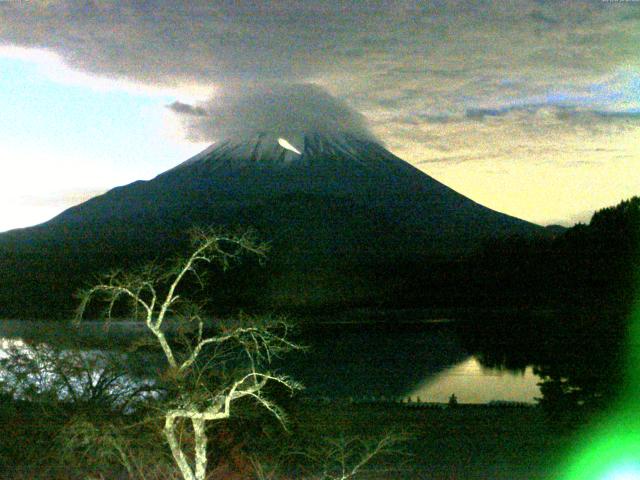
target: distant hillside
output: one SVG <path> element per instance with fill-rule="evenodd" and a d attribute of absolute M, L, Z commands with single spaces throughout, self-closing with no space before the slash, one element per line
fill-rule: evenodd
<path fill-rule="evenodd" d="M 634 197 L 618 204 L 595 212 L 589 224 L 578 224 L 551 237 L 532 239 L 514 238 L 488 242 L 474 262 L 479 273 L 494 279 L 487 283 L 486 292 L 495 291 L 496 301 L 504 301 L 504 294 L 529 300 L 531 305 L 587 306 L 591 309 L 602 308 L 628 309 L 634 299 L 640 272 L 640 197 Z M 506 287 L 501 293 L 499 285 Z"/>

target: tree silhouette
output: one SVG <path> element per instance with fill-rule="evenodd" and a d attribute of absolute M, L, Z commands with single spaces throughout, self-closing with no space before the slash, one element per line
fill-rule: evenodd
<path fill-rule="evenodd" d="M 77 321 L 81 321 L 91 300 L 95 299 L 106 303 L 106 319 L 110 320 L 118 303 L 127 299 L 130 313 L 143 321 L 164 354 L 167 366 L 162 378 L 168 385 L 168 393 L 160 410 L 164 420 L 164 435 L 174 458 L 185 480 L 204 480 L 208 468 L 206 422 L 228 419 L 232 414 L 234 404 L 241 399 L 251 399 L 272 413 L 279 421 L 284 422 L 284 412 L 264 394 L 268 383 L 279 384 L 292 391 L 301 387 L 296 381 L 267 369 L 272 358 L 282 352 L 299 347 L 288 339 L 289 326 L 283 318 L 266 317 L 258 318 L 243 316 L 231 322 L 213 321 L 205 317 L 202 306 L 185 298 L 186 292 L 180 291 L 187 276 L 192 276 L 198 283 L 205 285 L 202 266 L 215 263 L 225 270 L 242 255 L 249 254 L 264 258 L 267 245 L 256 242 L 251 234 L 225 235 L 208 229 L 193 232 L 191 253 L 167 267 L 151 264 L 133 272 L 117 271 L 105 276 L 95 285 L 79 293 L 80 302 L 76 317 Z M 193 460 L 186 452 L 178 432 L 178 424 L 183 421 L 191 422 L 194 438 Z M 180 343 L 173 340 L 168 327 L 173 319 L 180 328 Z"/>

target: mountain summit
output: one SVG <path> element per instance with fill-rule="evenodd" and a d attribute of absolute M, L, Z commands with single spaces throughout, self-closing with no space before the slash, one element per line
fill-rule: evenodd
<path fill-rule="evenodd" d="M 193 226 L 252 227 L 271 244 L 270 265 L 261 276 L 261 284 L 243 280 L 244 289 L 268 298 L 267 304 L 326 302 L 328 294 L 339 303 L 374 295 L 382 286 L 372 287 L 371 267 L 377 271 L 438 258 L 457 258 L 479 247 L 486 239 L 504 236 L 545 234 L 541 227 L 484 207 L 458 193 L 393 155 L 373 139 L 348 133 L 309 133 L 294 135 L 260 133 L 250 138 L 232 138 L 215 144 L 190 159 L 148 181 L 139 181 L 112 190 L 68 210 L 42 225 L 0 234 L 1 269 L 12 272 L 1 288 L 0 299 L 12 304 L 17 300 L 8 293 L 27 278 L 38 279 L 38 293 L 46 297 L 43 284 L 67 296 L 92 273 L 170 255 L 185 245 L 185 232 Z M 363 274 L 354 283 L 357 270 Z"/>
<path fill-rule="evenodd" d="M 367 137 L 345 132 L 321 133 L 291 133 L 285 137 L 274 133 L 262 132 L 253 135 L 242 137 L 234 137 L 215 143 L 203 151 L 175 168 L 180 168 L 204 161 L 213 166 L 211 162 L 217 162 L 217 167 L 231 168 L 277 166 L 285 167 L 294 163 L 301 163 L 309 166 L 318 164 L 309 162 L 314 158 L 329 161 L 337 160 L 354 162 L 364 167 L 375 168 L 374 158 L 364 158 L 367 148 L 375 148 L 384 150 L 378 142 Z"/>

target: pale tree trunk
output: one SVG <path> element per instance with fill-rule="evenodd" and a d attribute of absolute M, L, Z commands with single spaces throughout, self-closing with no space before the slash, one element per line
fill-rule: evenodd
<path fill-rule="evenodd" d="M 196 477 L 188 461 L 181 448 L 178 440 L 175 434 L 175 422 L 178 418 L 170 414 L 166 414 L 164 432 L 170 447 L 173 456 L 183 476 L 184 480 L 196 480 Z"/>
<path fill-rule="evenodd" d="M 207 465 L 207 438 L 205 430 L 205 420 L 193 418 L 192 420 L 195 436 L 195 474 L 196 480 L 204 480 L 206 475 Z"/>
<path fill-rule="evenodd" d="M 171 450 L 173 456 L 182 474 L 184 480 L 205 480 L 207 468 L 207 451 L 206 418 L 202 413 L 197 411 L 189 412 L 181 411 L 177 415 L 175 411 L 166 413 L 164 433 Z M 175 427 L 175 423 L 179 418 L 190 419 L 192 423 L 194 431 L 195 446 L 194 457 L 194 468 L 192 468 L 187 458 L 182 449 L 179 441 L 176 437 Z M 220 414 L 220 418 L 225 418 L 225 414 Z"/>

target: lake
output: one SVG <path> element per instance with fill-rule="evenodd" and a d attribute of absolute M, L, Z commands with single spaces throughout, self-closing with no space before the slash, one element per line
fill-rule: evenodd
<path fill-rule="evenodd" d="M 305 384 L 305 394 L 313 398 L 348 399 L 365 401 L 380 400 L 447 403 L 452 394 L 462 403 L 517 402 L 533 403 L 540 396 L 539 379 L 530 365 L 512 369 L 485 366 L 480 359 L 466 349 L 452 324 L 435 323 L 397 329 L 361 327 L 357 326 L 315 329 L 302 333 L 298 342 L 308 347 L 304 352 L 294 352 L 277 361 L 276 367 Z M 54 345 L 68 345 L 73 338 L 80 338 L 88 351 L 102 350 L 109 351 L 116 346 L 122 347 L 147 334 L 143 324 L 132 322 L 113 322 L 107 330 L 103 322 L 85 322 L 78 328 L 67 324 L 10 320 L 0 321 L 0 352 L 16 342 L 24 348 L 42 342 Z M 150 370 L 163 358 L 146 353 L 143 361 Z"/>

